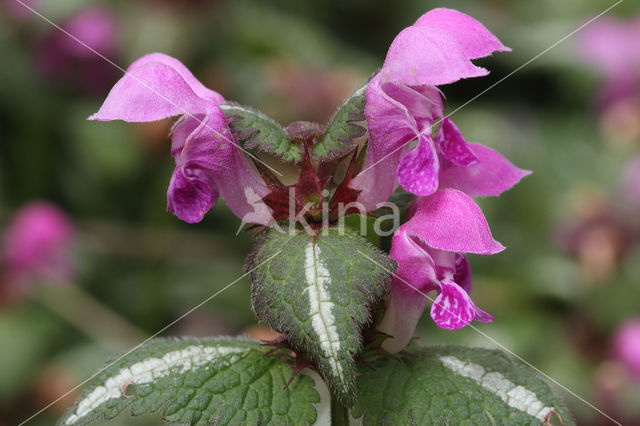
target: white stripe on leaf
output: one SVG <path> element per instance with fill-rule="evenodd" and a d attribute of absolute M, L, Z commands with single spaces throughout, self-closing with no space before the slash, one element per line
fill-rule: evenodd
<path fill-rule="evenodd" d="M 499 372 L 487 372 L 481 365 L 470 362 L 465 362 L 453 356 L 441 356 L 439 358 L 443 365 L 459 375 L 471 379 L 481 386 L 485 389 L 496 395 L 511 407 L 524 412 L 544 422 L 551 411 L 555 410 L 551 407 L 546 406 L 537 398 L 536 394 L 520 385 L 517 385 L 507 379 Z"/>
<path fill-rule="evenodd" d="M 320 348 L 333 370 L 334 374 L 344 383 L 343 366 L 339 363 L 341 346 L 337 329 L 335 325 L 336 320 L 332 312 L 334 304 L 330 299 L 326 286 L 331 283 L 331 275 L 321 257 L 321 248 L 312 242 L 306 246 L 304 268 L 307 286 L 305 290 L 309 296 L 310 317 L 313 330 L 317 334 Z"/>
<path fill-rule="evenodd" d="M 109 400 L 122 397 L 123 387 L 130 385 L 135 385 L 151 383 L 171 373 L 180 374 L 204 365 L 222 356 L 230 354 L 248 351 L 252 348 L 244 347 L 233 347 L 192 345 L 180 350 L 169 352 L 160 358 L 152 357 L 133 364 L 131 366 L 120 369 L 115 375 L 108 378 L 103 385 L 97 387 L 80 400 L 74 414 L 64 421 L 66 425 L 71 425 L 87 415 Z M 234 362 L 237 357 L 231 357 L 228 362 Z"/>

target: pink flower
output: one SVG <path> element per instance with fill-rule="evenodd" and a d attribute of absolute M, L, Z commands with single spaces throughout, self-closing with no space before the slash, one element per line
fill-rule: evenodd
<path fill-rule="evenodd" d="M 392 336 L 383 343 L 383 348 L 390 352 L 397 352 L 407 345 L 429 299 L 425 296 L 434 289 L 438 294 L 431 305 L 431 317 L 439 327 L 451 330 L 462 328 L 474 320 L 483 321 L 492 321 L 492 316 L 476 307 L 468 295 L 471 289 L 471 274 L 469 265 L 463 253 L 492 254 L 502 251 L 504 247 L 493 239 L 487 223 L 480 209 L 469 196 L 455 189 L 441 189 L 430 196 L 419 199 L 412 205 L 409 212 L 410 219 L 398 229 L 393 236 L 390 257 L 397 262 L 397 269 L 392 281 L 392 288 L 385 315 L 377 329 Z"/>
<path fill-rule="evenodd" d="M 39 70 L 47 77 L 52 80 L 78 81 L 84 90 L 94 93 L 101 93 L 114 83 L 118 70 L 94 52 L 113 60 L 116 56 L 117 48 L 116 42 L 117 26 L 116 19 L 110 10 L 99 7 L 89 7 L 78 12 L 62 24 L 62 29 L 83 43 L 80 43 L 65 33 L 53 28 L 42 41 L 38 49 L 38 62 Z"/>
<path fill-rule="evenodd" d="M 615 357 L 620 361 L 640 380 L 640 317 L 634 317 L 625 321 L 617 330 L 613 339 L 613 352 Z"/>
<path fill-rule="evenodd" d="M 435 86 L 454 82 L 460 79 L 487 75 L 488 71 L 473 64 L 470 60 L 488 55 L 495 51 L 510 51 L 479 22 L 461 12 L 443 8 L 431 10 L 418 19 L 415 24 L 402 30 L 391 44 L 382 69 L 373 77 L 367 88 L 365 113 L 369 130 L 369 146 L 362 173 L 354 182 L 354 187 L 362 192 L 358 200 L 373 210 L 378 202 L 386 200 L 395 187 L 395 175 L 399 185 L 409 192 L 422 196 L 430 195 L 442 186 L 443 173 L 449 175 L 444 178 L 446 186 L 471 188 L 473 195 L 495 195 L 510 188 L 529 172 L 518 169 L 497 153 L 481 145 L 468 143 L 454 123 L 444 116 L 444 107 L 440 90 Z M 438 133 L 432 132 L 432 126 L 440 120 Z M 414 149 L 408 144 L 413 141 L 418 141 Z"/>
<path fill-rule="evenodd" d="M 42 202 L 35 202 L 25 206 L 18 211 L 6 230 L 2 244 L 2 256 L 7 284 L 15 289 L 23 286 L 31 280 L 41 278 L 57 283 L 67 283 L 73 279 L 73 268 L 69 251 L 74 235 L 74 227 L 63 212 L 54 205 Z"/>
<path fill-rule="evenodd" d="M 148 122 L 178 115 L 182 116 L 173 126 L 171 153 L 175 160 L 176 166 L 170 181 L 167 198 L 167 210 L 188 223 L 200 222 L 221 195 L 229 207 L 238 217 L 242 218 L 256 211 L 255 203 L 248 201 L 266 195 L 268 190 L 263 180 L 251 166 L 238 145 L 233 139 L 224 115 L 218 104 L 226 102 L 220 94 L 207 88 L 178 60 L 160 53 L 152 53 L 139 59 L 129 66 L 125 75 L 115 84 L 99 111 L 88 119 L 103 121 L 119 119 L 130 122 Z M 250 216 L 258 223 L 265 224 L 271 219 L 267 209 L 264 215 Z"/>

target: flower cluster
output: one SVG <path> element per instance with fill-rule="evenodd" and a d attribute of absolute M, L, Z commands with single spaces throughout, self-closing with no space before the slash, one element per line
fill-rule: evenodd
<path fill-rule="evenodd" d="M 386 350 L 395 351 L 406 345 L 427 303 L 426 293 L 433 290 L 439 293 L 431 309 L 431 316 L 439 327 L 457 330 L 474 320 L 490 322 L 493 318 L 470 300 L 471 276 L 465 253 L 494 254 L 505 248 L 494 240 L 482 212 L 471 197 L 498 195 L 510 188 L 530 172 L 517 168 L 497 152 L 483 145 L 467 142 L 458 128 L 444 113 L 444 101 L 439 87 L 466 78 L 484 76 L 488 71 L 473 64 L 470 60 L 508 49 L 480 23 L 465 14 L 449 9 L 434 9 L 400 32 L 391 45 L 383 66 L 367 84 L 363 120 L 369 133 L 363 162 L 356 162 L 361 144 L 352 148 L 347 177 L 336 179 L 339 162 L 309 157 L 309 150 L 323 133 L 313 131 L 304 141 L 305 161 L 298 165 L 301 181 L 312 176 L 314 193 L 338 194 L 345 200 L 356 199 L 361 212 L 370 212 L 380 207 L 398 186 L 418 197 L 407 212 L 407 221 L 394 233 L 390 255 L 398 264 L 385 316 L 378 329 L 394 337 L 385 342 Z M 226 99 L 199 82 L 181 62 L 162 54 L 154 53 L 138 59 L 111 91 L 99 111 L 89 118 L 104 121 L 118 119 L 132 122 L 153 121 L 174 116 L 181 116 L 173 127 L 171 152 L 176 166 L 168 188 L 167 209 L 186 222 L 199 222 L 221 196 L 236 215 L 244 220 L 263 225 L 285 217 L 273 209 L 274 189 L 284 188 L 244 151 L 242 143 L 230 130 L 230 121 L 221 108 Z M 294 190 L 301 191 L 310 186 L 299 182 Z M 306 201 L 310 194 L 301 194 L 300 198 Z M 287 204 L 282 195 L 280 204 Z"/>
<path fill-rule="evenodd" d="M 459 329 L 474 320 L 491 321 L 492 317 L 475 306 L 469 296 L 471 281 L 470 268 L 464 253 L 493 254 L 505 249 L 492 238 L 483 214 L 470 197 L 498 195 L 510 188 L 530 172 L 517 168 L 498 153 L 483 145 L 467 142 L 456 125 L 445 116 L 441 92 L 437 86 L 452 83 L 461 79 L 486 75 L 488 71 L 473 64 L 470 60 L 508 49 L 481 24 L 469 16 L 451 9 L 435 9 L 423 15 L 411 26 L 401 31 L 391 44 L 383 67 L 370 81 L 366 95 L 366 115 L 370 138 L 364 168 L 356 182 L 361 190 L 361 202 L 369 204 L 385 200 L 394 189 L 396 175 L 398 184 L 407 191 L 419 196 L 407 214 L 408 220 L 394 234 L 390 256 L 398 265 L 387 310 L 379 329 L 394 337 L 384 342 L 385 349 L 396 352 L 406 345 L 427 302 L 427 292 L 435 290 L 438 294 L 431 307 L 431 316 L 440 328 Z M 438 122 L 438 132 L 433 129 Z"/>

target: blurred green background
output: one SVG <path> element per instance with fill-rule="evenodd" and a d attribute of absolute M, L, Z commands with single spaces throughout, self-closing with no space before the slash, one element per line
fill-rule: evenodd
<path fill-rule="evenodd" d="M 244 259 L 251 246 L 250 234 L 235 235 L 239 222 L 221 203 L 199 224 L 187 225 L 165 211 L 167 184 L 173 168 L 167 136 L 171 122 L 139 124 L 87 122 L 86 117 L 95 112 L 121 73 L 100 58 L 84 59 L 51 73 L 42 63 L 55 27 L 9 0 L 2 0 L 0 14 L 0 228 L 17 208 L 33 200 L 48 200 L 62 207 L 79 227 L 77 292 L 61 288 L 0 306 L 0 425 L 19 423 L 92 374 L 110 357 L 136 343 L 115 324 L 101 327 L 116 341 L 88 336 L 48 306 L 47 297 L 79 313 L 75 321 L 92 322 L 92 311 L 81 303 L 89 295 L 149 336 L 242 275 Z M 623 166 L 640 151 L 640 134 L 622 131 L 596 101 L 603 77 L 577 61 L 575 38 L 569 38 L 458 112 L 453 118 L 467 139 L 494 147 L 519 166 L 535 173 L 502 197 L 479 200 L 496 238 L 509 249 L 493 257 L 472 256 L 475 304 L 495 316 L 495 322 L 475 326 L 616 419 L 640 423 L 640 384 L 611 359 L 610 339 L 620 321 L 640 313 L 640 250 L 634 240 L 639 214 L 619 190 Z M 394 36 L 429 8 L 450 6 L 476 17 L 514 51 L 477 61 L 492 72 L 489 76 L 442 87 L 449 113 L 611 5 L 609 1 L 424 1 L 340 0 L 212 1 L 127 1 L 33 0 L 28 4 L 59 25 L 85 8 L 98 5 L 112 12 L 116 28 L 114 46 L 107 56 L 123 68 L 143 54 L 159 51 L 180 59 L 204 84 L 234 101 L 256 107 L 284 124 L 297 120 L 326 121 L 339 103 L 379 67 Z M 238 334 L 256 325 L 250 306 L 248 279 L 242 280 L 161 334 L 166 335 Z M 426 313 L 418 331 L 423 345 L 449 342 L 495 348 L 495 343 L 468 327 L 455 332 L 437 329 Z M 599 413 L 557 387 L 580 424 L 609 424 Z M 73 402 L 78 390 L 33 419 L 29 424 L 50 425 Z M 574 232 L 589 232 L 596 222 L 595 249 L 566 247 Z M 609 13 L 622 18 L 634 16 L 638 7 L 628 0 Z M 119 416 L 115 424 L 153 424 L 157 421 Z M 95 72 L 83 62 L 93 60 L 106 68 Z M 601 226 L 599 217 L 617 217 Z"/>

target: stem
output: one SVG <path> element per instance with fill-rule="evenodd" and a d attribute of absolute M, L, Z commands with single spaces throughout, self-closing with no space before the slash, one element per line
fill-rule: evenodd
<path fill-rule="evenodd" d="M 349 416 L 348 409 L 341 404 L 333 394 L 331 394 L 331 426 L 349 426 Z"/>
<path fill-rule="evenodd" d="M 63 286 L 55 286 L 42 284 L 36 286 L 29 292 L 31 297 L 64 319 L 72 325 L 111 351 L 120 352 L 143 341 L 147 335 L 142 330 L 128 322 L 118 314 L 97 300 L 78 286 L 71 284 Z"/>

